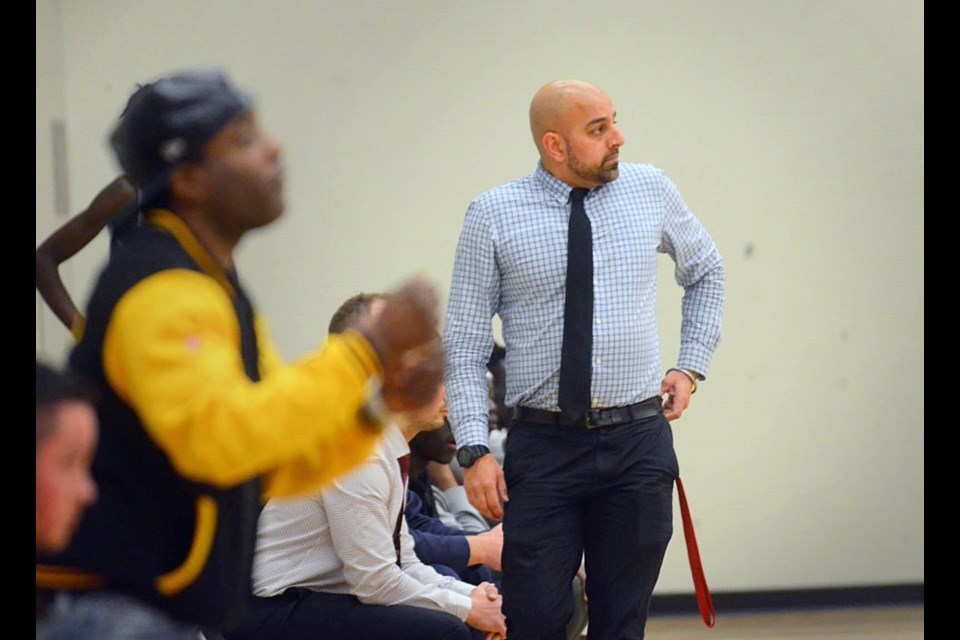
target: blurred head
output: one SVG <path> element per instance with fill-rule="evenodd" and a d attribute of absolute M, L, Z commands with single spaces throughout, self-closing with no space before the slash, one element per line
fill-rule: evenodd
<path fill-rule="evenodd" d="M 211 224 L 233 235 L 273 222 L 283 211 L 282 176 L 279 145 L 261 130 L 252 107 L 252 99 L 234 88 L 223 72 L 215 69 L 199 69 L 173 74 L 140 86 L 130 98 L 110 141 L 118 162 L 132 184 L 141 191 L 142 207 L 163 206 L 178 212 L 183 209 L 199 209 L 211 216 Z"/>
<path fill-rule="evenodd" d="M 328 328 L 329 335 L 338 334 L 350 329 L 359 330 L 377 320 L 383 312 L 387 302 L 386 295 L 381 293 L 360 293 L 349 298 L 340 305 L 331 318 Z M 444 400 L 444 392 L 442 385 L 437 391 L 437 401 L 419 411 L 404 413 L 397 413 L 393 415 L 395 422 L 409 439 L 415 433 L 426 430 L 437 430 L 446 416 L 446 406 Z"/>
<path fill-rule="evenodd" d="M 385 295 L 380 293 L 359 293 L 345 300 L 334 313 L 328 325 L 328 334 L 338 334 L 350 329 L 356 329 L 366 322 L 377 317 L 382 310 L 385 303 Z"/>
<path fill-rule="evenodd" d="M 38 361 L 37 367 L 36 444 L 36 549 L 53 553 L 64 549 L 68 544 L 85 508 L 96 500 L 97 490 L 90 472 L 98 436 L 98 425 L 94 405 L 94 394 L 90 387 L 73 375 L 60 372 Z"/>
<path fill-rule="evenodd" d="M 531 130 L 540 155 L 541 163 L 548 172 L 573 187 L 591 188 L 615 180 L 619 174 L 619 149 L 625 142 L 616 124 L 616 112 L 609 97 L 599 88 L 579 80 L 562 80 L 549 83 L 537 92 L 531 102 L 530 111 Z"/>

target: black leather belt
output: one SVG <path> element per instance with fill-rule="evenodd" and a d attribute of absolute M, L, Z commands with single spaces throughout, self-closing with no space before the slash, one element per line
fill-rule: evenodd
<path fill-rule="evenodd" d="M 566 414 L 544 410 L 525 407 L 516 407 L 514 414 L 517 420 L 538 423 L 562 425 L 591 429 L 618 425 L 647 419 L 656 415 L 662 411 L 662 401 L 660 396 L 655 396 L 636 404 L 588 411 L 584 418 L 576 422 L 572 421 Z"/>

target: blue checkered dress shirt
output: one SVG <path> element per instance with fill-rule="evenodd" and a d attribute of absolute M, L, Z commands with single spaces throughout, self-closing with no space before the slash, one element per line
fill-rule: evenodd
<path fill-rule="evenodd" d="M 532 174 L 483 193 L 469 205 L 457 246 L 443 336 L 449 418 L 459 446 L 488 443 L 488 406 L 486 364 L 493 347 L 491 318 L 500 315 L 506 351 L 506 404 L 558 411 L 557 397 L 563 327 L 567 236 L 571 187 L 551 175 L 540 164 Z M 661 170 L 651 165 L 621 163 L 617 180 L 591 189 L 584 206 L 592 224 L 594 269 L 594 311 L 592 391 L 593 409 L 633 404 L 659 394 L 662 374 L 655 306 L 657 283 L 657 253 L 667 253 L 675 263 L 675 279 L 683 289 L 680 351 L 676 366 L 707 374 L 711 357 L 721 338 L 725 275 L 721 256 L 706 229 L 688 209 L 676 187 Z"/>

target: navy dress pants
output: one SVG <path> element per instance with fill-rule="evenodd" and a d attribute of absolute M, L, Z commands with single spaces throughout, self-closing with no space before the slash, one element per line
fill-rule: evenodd
<path fill-rule="evenodd" d="M 475 637 L 472 630 L 456 616 L 435 610 L 403 605 L 385 606 L 364 604 L 352 595 L 327 593 L 292 587 L 279 596 L 268 598 L 253 598 L 249 613 L 241 623 L 223 634 L 226 640 L 381 640 L 388 638 L 399 640 L 470 640 Z"/>
<path fill-rule="evenodd" d="M 507 439 L 504 470 L 510 500 L 505 504 L 502 593 L 509 640 L 564 640 L 566 625 L 573 612 L 571 582 L 585 557 L 589 640 L 642 640 L 649 604 L 672 532 L 673 484 L 679 473 L 670 425 L 661 413 L 648 419 L 595 429 L 520 421 L 513 422 Z"/>

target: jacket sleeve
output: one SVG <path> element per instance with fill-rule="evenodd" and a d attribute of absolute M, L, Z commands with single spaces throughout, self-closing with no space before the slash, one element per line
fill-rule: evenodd
<path fill-rule="evenodd" d="M 669 255 L 675 262 L 674 279 L 684 290 L 681 306 L 681 329 L 680 350 L 676 367 L 695 370 L 706 378 L 712 356 L 720 342 L 725 298 L 725 271 L 723 260 L 713 239 L 703 225 L 688 208 L 674 183 L 661 173 L 665 216 L 662 238 L 657 250 Z"/>
<path fill-rule="evenodd" d="M 413 491 L 407 490 L 407 500 L 405 508 L 405 516 L 411 530 L 427 531 L 438 535 L 451 536 L 462 536 L 466 533 L 459 529 L 451 527 L 445 524 L 438 518 L 433 517 L 426 513 L 421 498 Z"/>
<path fill-rule="evenodd" d="M 414 550 L 418 559 L 423 563 L 429 565 L 444 565 L 454 570 L 458 575 L 462 575 L 468 565 L 470 550 L 464 532 L 447 526 L 438 519 L 422 513 L 422 502 L 415 492 L 408 490 L 404 517 L 414 542 Z"/>
<path fill-rule="evenodd" d="M 411 528 L 410 533 L 414 541 L 414 550 L 418 559 L 426 565 L 444 565 L 455 571 L 458 575 L 462 576 L 468 565 L 469 557 L 469 548 L 465 535 L 450 536 Z"/>
<path fill-rule="evenodd" d="M 224 487 L 264 474 L 266 496 L 291 495 L 313 490 L 367 459 L 380 432 L 358 418 L 368 380 L 382 372 L 380 362 L 368 343 L 356 332 L 331 337 L 316 351 L 287 366 L 280 362 L 262 324 L 257 328 L 263 347 L 265 369 L 260 381 L 254 383 L 245 374 L 239 348 L 239 327 L 228 294 L 206 275 L 187 270 L 167 270 L 146 278 L 128 291 L 118 303 L 109 321 L 104 343 L 104 370 L 115 391 L 134 408 L 152 439 L 164 450 L 177 470 L 187 478 Z"/>

